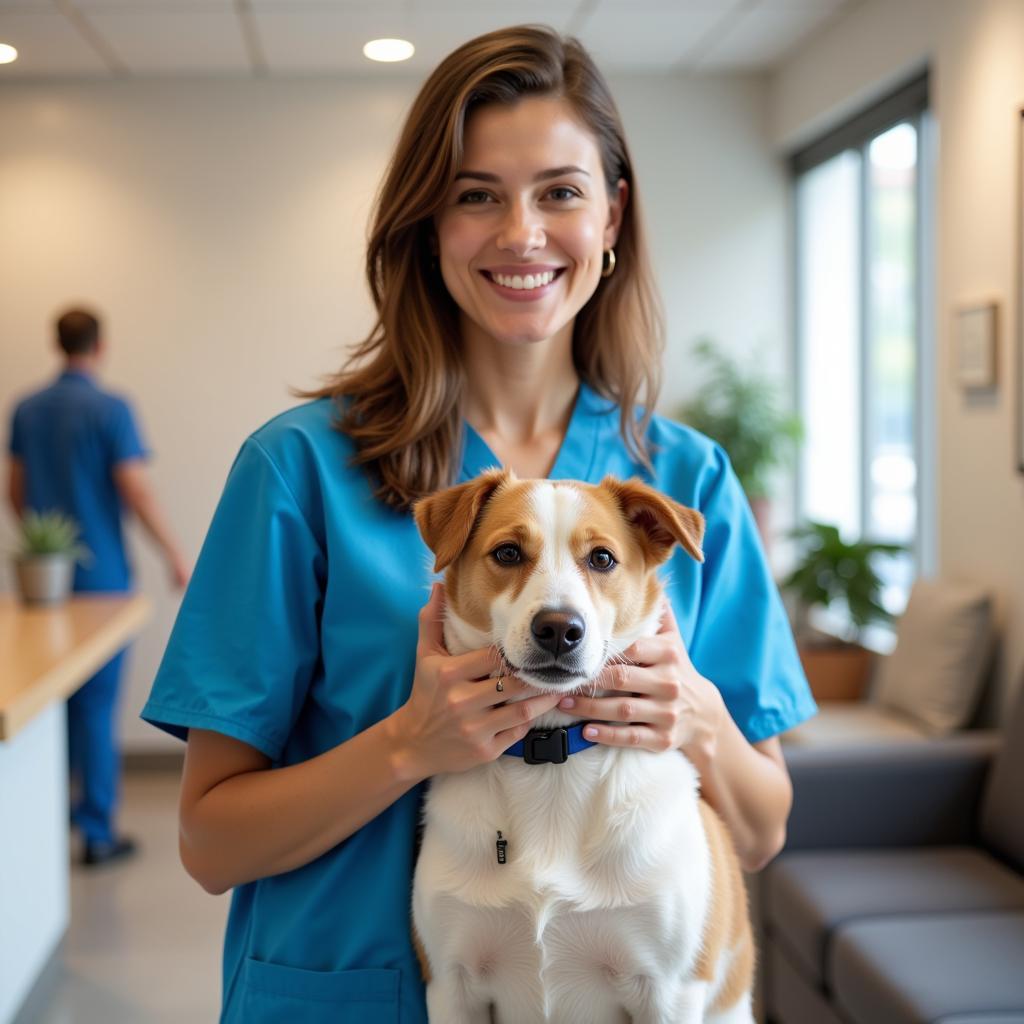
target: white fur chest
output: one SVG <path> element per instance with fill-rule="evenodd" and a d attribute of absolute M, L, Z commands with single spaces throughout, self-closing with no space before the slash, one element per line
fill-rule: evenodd
<path fill-rule="evenodd" d="M 651 999 L 670 998 L 697 958 L 710 895 L 710 859 L 698 808 L 696 772 L 684 756 L 597 746 L 573 755 L 563 765 L 529 765 L 509 755 L 465 773 L 434 777 L 426 800 L 424 837 L 414 884 L 414 923 L 432 959 L 431 1017 L 446 1024 L 475 1019 L 468 1007 L 494 1003 L 501 1024 L 549 1021 L 623 1021 L 623 991 L 649 988 Z M 498 831 L 508 843 L 506 863 L 498 863 Z"/>

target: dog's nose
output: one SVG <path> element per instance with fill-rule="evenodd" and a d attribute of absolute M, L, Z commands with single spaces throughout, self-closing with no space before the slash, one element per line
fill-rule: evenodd
<path fill-rule="evenodd" d="M 556 657 L 574 649 L 582 640 L 585 634 L 585 622 L 581 616 L 572 611 L 544 609 L 535 616 L 531 623 L 531 631 L 534 639 L 539 646 Z"/>

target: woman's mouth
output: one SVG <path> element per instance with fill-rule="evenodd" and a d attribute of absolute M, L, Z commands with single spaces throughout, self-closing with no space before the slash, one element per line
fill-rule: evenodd
<path fill-rule="evenodd" d="M 479 271 L 500 296 L 513 301 L 533 301 L 542 297 L 549 293 L 567 268 L 562 267 L 552 271 L 547 271 L 535 274 L 515 275 L 494 273 L 489 271 Z"/>

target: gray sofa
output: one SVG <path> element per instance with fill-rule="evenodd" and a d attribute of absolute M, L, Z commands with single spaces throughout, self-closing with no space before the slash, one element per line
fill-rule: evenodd
<path fill-rule="evenodd" d="M 1024 685 L 1003 733 L 965 733 L 923 744 L 785 750 L 794 785 L 794 803 L 785 850 L 760 876 L 758 888 L 766 1019 L 783 1024 L 1024 1024 Z"/>

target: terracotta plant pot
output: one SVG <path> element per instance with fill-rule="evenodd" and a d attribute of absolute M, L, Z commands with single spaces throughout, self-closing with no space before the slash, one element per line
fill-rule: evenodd
<path fill-rule="evenodd" d="M 872 652 L 858 645 L 836 640 L 827 642 L 802 642 L 798 644 L 798 652 L 815 699 L 820 702 L 861 700 L 865 697 L 873 658 Z"/>

